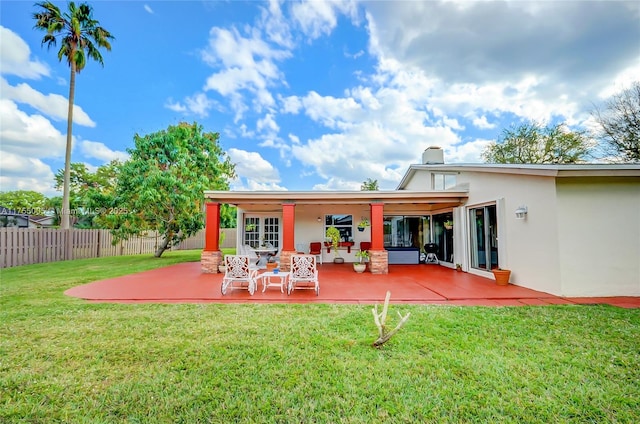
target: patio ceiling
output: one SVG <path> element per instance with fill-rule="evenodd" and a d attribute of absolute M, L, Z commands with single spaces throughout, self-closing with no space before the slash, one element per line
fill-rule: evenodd
<path fill-rule="evenodd" d="M 312 191 L 297 192 L 291 191 L 205 191 L 205 198 L 209 201 L 231 204 L 245 210 L 260 212 L 282 211 L 282 204 L 292 203 L 299 205 L 368 205 L 372 203 L 383 203 L 385 213 L 410 213 L 439 210 L 458 206 L 465 203 L 468 197 L 468 191 L 413 191 L 400 190 L 396 191 Z"/>

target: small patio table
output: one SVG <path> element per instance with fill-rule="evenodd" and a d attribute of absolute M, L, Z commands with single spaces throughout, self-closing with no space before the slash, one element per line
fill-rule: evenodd
<path fill-rule="evenodd" d="M 281 271 L 277 272 L 270 271 L 259 274 L 259 276 L 262 280 L 263 288 L 262 292 L 264 293 L 268 287 L 274 286 L 280 288 L 281 293 L 284 293 L 284 288 L 287 283 L 290 272 L 283 272 Z M 278 277 L 278 283 L 273 283 L 271 280 L 272 277 Z"/>

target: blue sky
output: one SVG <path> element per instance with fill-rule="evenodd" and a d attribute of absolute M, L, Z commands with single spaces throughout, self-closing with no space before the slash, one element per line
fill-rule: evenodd
<path fill-rule="evenodd" d="M 419 1 L 249 2 L 231 1 L 91 1 L 96 19 L 115 36 L 111 53 L 103 50 L 104 68 L 91 61 L 76 79 L 73 162 L 84 162 L 92 169 L 116 158 L 127 159 L 126 148 L 133 148 L 133 135 L 155 132 L 182 121 L 199 122 L 207 131 L 220 132 L 220 143 L 235 164 L 239 178 L 231 183 L 234 190 L 357 190 L 366 178 L 376 179 L 382 189 L 394 189 L 410 164 L 420 163 L 422 151 L 431 145 L 443 147 L 447 164 L 481 162 L 480 153 L 487 143 L 499 137 L 502 129 L 527 119 L 551 123 L 564 121 L 576 130 L 592 126 L 589 111 L 609 96 L 629 86 L 640 74 L 640 3 L 616 1 L 521 2 Z M 57 60 L 57 50 L 40 46 L 43 33 L 33 30 L 34 1 L 1 1 L 0 6 L 0 190 L 35 190 L 50 195 L 61 195 L 53 189 L 53 174 L 64 165 L 69 68 Z M 68 4 L 54 1 L 63 11 Z"/>

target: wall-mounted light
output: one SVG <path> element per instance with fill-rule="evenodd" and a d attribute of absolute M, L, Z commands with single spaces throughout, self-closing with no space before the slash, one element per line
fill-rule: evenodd
<path fill-rule="evenodd" d="M 322 221 L 321 217 L 317 217 L 317 222 L 322 222 Z"/>
<path fill-rule="evenodd" d="M 520 206 L 515 210 L 516 218 L 517 219 L 525 219 L 528 212 L 528 210 L 527 206 Z"/>

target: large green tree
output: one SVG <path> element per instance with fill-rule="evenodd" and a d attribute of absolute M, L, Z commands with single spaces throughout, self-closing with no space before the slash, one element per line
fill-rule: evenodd
<path fill-rule="evenodd" d="M 218 144 L 219 133 L 203 132 L 203 127 L 197 124 L 180 123 L 167 129 L 143 136 L 134 135 L 135 149 L 128 149 L 131 158 L 123 164 L 118 174 L 114 209 L 120 212 L 110 216 L 114 219 L 114 234 L 118 240 L 150 230 L 155 230 L 162 234 L 162 240 L 154 256 L 159 257 L 170 245 L 174 245 L 197 232 L 204 227 L 204 190 L 227 190 L 229 186 L 228 181 L 235 177 L 235 168 L 226 154 Z"/>
<path fill-rule="evenodd" d="M 47 198 L 41 193 L 28 190 L 19 190 L 15 191 L 0 192 L 0 207 L 2 207 L 15 211 L 20 214 L 35 215 L 43 215 L 47 209 Z"/>
<path fill-rule="evenodd" d="M 106 216 L 114 210 L 113 206 L 117 176 L 121 162 L 114 160 L 109 163 L 98 167 L 96 171 L 92 173 L 84 163 L 72 163 L 70 168 L 70 206 L 75 211 L 74 216 L 77 226 L 92 228 L 109 228 L 109 221 Z M 55 189 L 59 189 L 63 186 L 64 176 L 63 170 L 59 170 L 55 176 Z"/>
<path fill-rule="evenodd" d="M 569 131 L 564 123 L 546 127 L 534 122 L 528 122 L 503 130 L 500 140 L 489 144 L 482 153 L 483 161 L 490 163 L 515 164 L 564 164 L 585 162 L 591 148 L 591 143 L 589 139 L 583 132 Z"/>
<path fill-rule="evenodd" d="M 99 49 L 100 47 L 111 50 L 110 40 L 115 39 L 108 31 L 100 26 L 98 21 L 93 18 L 93 8 L 84 2 L 77 7 L 73 1 L 68 4 L 68 11 L 64 13 L 52 3 L 48 2 L 35 3 L 38 10 L 32 15 L 36 22 L 34 28 L 47 32 L 41 43 L 49 48 L 54 47 L 60 40 L 60 48 L 57 53 L 59 61 L 65 59 L 70 68 L 66 147 L 65 154 L 65 166 L 63 188 L 63 199 L 61 221 L 61 228 L 68 229 L 70 225 L 69 214 L 70 214 L 69 189 L 72 140 L 73 107 L 74 103 L 76 74 L 84 69 L 88 57 L 103 65 L 103 59 Z"/>
<path fill-rule="evenodd" d="M 606 101 L 603 107 L 596 108 L 591 114 L 599 126 L 596 136 L 601 140 L 605 156 L 613 160 L 628 162 L 640 162 L 640 81 L 636 81 L 631 87 L 616 94 Z"/>

